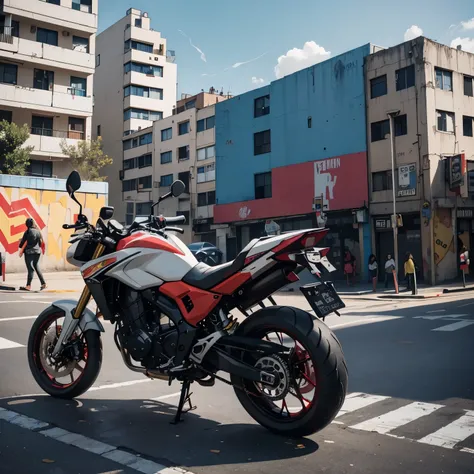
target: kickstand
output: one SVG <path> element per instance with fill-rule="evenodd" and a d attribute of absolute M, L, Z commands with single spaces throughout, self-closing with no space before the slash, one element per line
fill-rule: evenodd
<path fill-rule="evenodd" d="M 191 398 L 192 393 L 190 391 L 191 382 L 189 380 L 185 380 L 182 384 L 182 386 L 177 412 L 171 424 L 175 425 L 182 421 L 181 415 L 197 408 L 192 405 Z M 189 404 L 189 408 L 184 409 L 184 405 L 187 403 Z"/>

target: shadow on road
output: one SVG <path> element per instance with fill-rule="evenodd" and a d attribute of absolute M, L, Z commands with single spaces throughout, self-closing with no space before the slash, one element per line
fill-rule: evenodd
<path fill-rule="evenodd" d="M 199 416 L 199 409 L 184 415 L 184 421 L 178 425 L 171 425 L 176 408 L 168 404 L 157 401 L 135 399 L 125 400 L 83 398 L 69 401 L 40 396 L 27 399 L 1 400 L 1 406 L 19 413 L 39 419 L 68 430 L 129 450 L 134 451 L 164 465 L 211 466 L 230 464 L 234 465 L 282 460 L 308 456 L 318 450 L 318 444 L 309 439 L 297 440 L 275 435 L 260 426 L 249 424 L 224 424 Z"/>

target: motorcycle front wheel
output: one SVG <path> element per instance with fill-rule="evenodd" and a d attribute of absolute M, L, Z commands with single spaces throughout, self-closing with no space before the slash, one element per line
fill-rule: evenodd
<path fill-rule="evenodd" d="M 61 331 L 64 313 L 60 310 L 51 306 L 51 309 L 44 312 L 35 320 L 30 332 L 28 342 L 28 361 L 31 372 L 38 385 L 48 394 L 55 397 L 67 399 L 75 398 L 87 391 L 95 381 L 100 371 L 102 362 L 102 347 L 100 335 L 97 331 L 89 330 L 83 333 L 77 328 L 61 353 L 54 359 L 51 354 Z"/>
<path fill-rule="evenodd" d="M 348 372 L 343 352 L 340 343 L 334 334 L 323 322 L 306 312 L 292 307 L 269 307 L 255 313 L 241 325 L 235 335 L 263 339 L 280 344 L 290 349 L 289 353 L 270 356 L 244 356 L 244 361 L 275 375 L 277 380 L 275 386 L 270 387 L 233 376 L 232 381 L 236 395 L 244 408 L 253 419 L 266 428 L 279 434 L 296 437 L 307 436 L 320 431 L 332 421 L 339 411 L 345 399 L 348 381 Z"/>

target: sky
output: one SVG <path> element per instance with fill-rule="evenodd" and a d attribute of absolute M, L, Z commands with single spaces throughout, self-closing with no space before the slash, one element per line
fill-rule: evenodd
<path fill-rule="evenodd" d="M 194 94 L 212 87 L 236 95 L 269 83 L 276 79 L 369 42 L 380 46 L 389 47 L 422 34 L 430 39 L 453 46 L 461 43 L 466 51 L 474 52 L 474 0 L 394 0 L 239 0 L 235 2 L 211 0 L 99 0 L 99 33 L 124 16 L 128 8 L 133 7 L 149 13 L 152 27 L 167 39 L 167 49 L 175 51 L 178 68 L 178 93 Z"/>

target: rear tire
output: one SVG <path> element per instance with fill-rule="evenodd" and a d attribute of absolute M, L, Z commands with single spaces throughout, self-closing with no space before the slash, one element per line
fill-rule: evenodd
<path fill-rule="evenodd" d="M 75 382 L 68 385 L 62 385 L 55 383 L 47 373 L 42 363 L 40 355 L 41 345 L 41 340 L 44 330 L 57 319 L 64 317 L 64 313 L 58 309 L 53 307 L 42 313 L 35 321 L 30 331 L 28 342 L 28 360 L 31 373 L 38 384 L 45 392 L 54 397 L 66 399 L 71 399 L 79 396 L 88 390 L 96 380 L 101 368 L 102 360 L 102 345 L 99 331 L 89 330 L 84 333 L 84 341 L 87 348 L 87 361 L 80 376 Z"/>
<path fill-rule="evenodd" d="M 256 337 L 261 338 L 264 332 L 285 332 L 303 345 L 311 358 L 317 377 L 317 400 L 310 405 L 301 416 L 284 420 L 274 416 L 270 416 L 262 410 L 256 402 L 256 397 L 250 395 L 241 388 L 247 382 L 236 376 L 231 377 L 236 395 L 243 407 L 254 420 L 271 431 L 288 436 L 298 437 L 310 435 L 323 429 L 333 420 L 339 411 L 345 399 L 348 382 L 348 373 L 342 348 L 336 336 L 321 320 L 302 310 L 291 307 L 281 307 L 275 306 L 263 309 L 255 313 L 241 325 L 236 332 L 239 336 Z"/>

